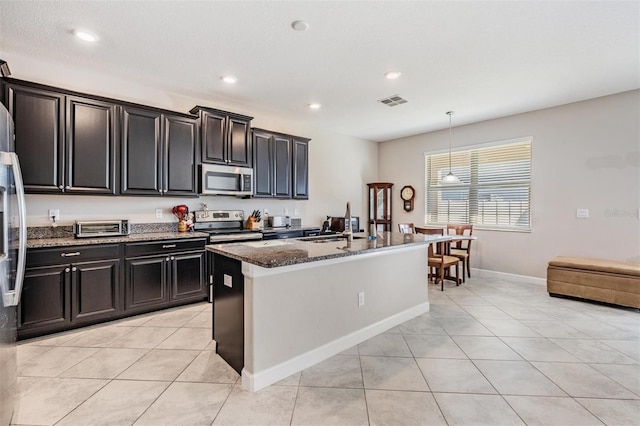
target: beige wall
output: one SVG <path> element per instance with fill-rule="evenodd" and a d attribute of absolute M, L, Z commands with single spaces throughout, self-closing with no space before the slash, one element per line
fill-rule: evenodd
<path fill-rule="evenodd" d="M 637 214 L 640 203 L 640 90 L 619 94 L 454 128 L 452 146 L 456 147 L 528 136 L 533 136 L 532 187 L 532 229 L 530 233 L 473 230 L 479 239 L 473 248 L 472 267 L 488 270 L 535 277 L 545 277 L 547 260 L 559 255 L 582 256 L 640 262 L 640 221 Z M 379 151 L 379 180 L 394 182 L 394 221 L 424 224 L 424 152 L 447 149 L 448 140 L 446 130 L 381 143 Z M 415 211 L 406 214 L 401 208 L 398 190 L 408 183 L 417 190 Z M 576 219 L 576 208 L 590 209 L 590 219 Z"/>
<path fill-rule="evenodd" d="M 353 215 L 366 216 L 366 183 L 377 180 L 378 147 L 376 143 L 337 134 L 317 128 L 302 122 L 291 122 L 268 111 L 260 110 L 249 104 L 220 98 L 202 99 L 158 90 L 145 84 L 143 75 L 138 81 L 131 81 L 52 63 L 44 63 L 35 59 L 0 52 L 3 59 L 8 61 L 15 78 L 167 109 L 185 113 L 197 104 L 254 116 L 253 126 L 311 138 L 310 147 L 310 201 L 280 200 L 248 200 L 231 197 L 172 198 L 160 197 L 113 197 L 46 195 L 31 195 L 27 196 L 28 226 L 41 226 L 49 224 L 47 216 L 48 209 L 60 209 L 61 224 L 70 224 L 77 220 L 88 220 L 100 218 L 126 218 L 136 223 L 149 222 L 176 222 L 170 211 L 173 205 L 186 204 L 192 209 L 199 209 L 205 201 L 210 209 L 241 209 L 247 212 L 257 209 L 268 208 L 270 214 L 284 214 L 286 208 L 293 217 L 297 208 L 304 225 L 321 225 L 325 215 L 343 215 L 346 209 L 346 202 L 351 201 Z M 164 219 L 155 219 L 155 208 L 164 209 Z"/>

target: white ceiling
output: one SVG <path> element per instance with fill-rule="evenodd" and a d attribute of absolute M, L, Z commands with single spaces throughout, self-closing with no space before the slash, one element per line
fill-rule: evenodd
<path fill-rule="evenodd" d="M 347 135 L 379 141 L 445 128 L 449 121 L 444 112 L 455 109 L 454 126 L 640 88 L 640 1 L 464 1 L 175 1 L 77 2 L 0 0 L 0 54 L 18 54 L 93 72 L 110 74 L 129 81 L 139 81 L 167 91 L 210 100 L 209 106 L 216 107 L 216 100 L 222 99 L 268 109 L 282 116 Z M 71 36 L 73 28 L 87 28 L 98 34 L 101 40 L 89 46 Z M 397 93 L 409 102 L 392 108 L 376 101 Z M 305 20 L 310 26 L 306 32 L 294 32 L 290 25 L 293 20 Z M 233 74 L 240 80 L 233 86 L 227 86 L 218 79 L 225 74 Z M 386 80 L 382 75 L 391 69 L 403 72 L 399 80 Z M 323 104 L 320 110 L 310 111 L 307 106 L 311 101 Z M 19 70 L 12 68 L 14 78 L 21 78 Z"/>

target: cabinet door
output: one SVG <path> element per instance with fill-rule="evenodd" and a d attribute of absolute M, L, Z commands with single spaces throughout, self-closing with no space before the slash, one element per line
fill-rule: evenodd
<path fill-rule="evenodd" d="M 161 114 L 155 111 L 126 107 L 122 107 L 122 119 L 121 152 L 122 159 L 121 194 L 150 194 L 155 195 L 162 194 L 162 185 Z"/>
<path fill-rule="evenodd" d="M 225 164 L 227 146 L 226 130 L 227 122 L 226 115 L 210 112 L 206 112 L 201 114 L 202 142 L 202 162 L 220 164 Z"/>
<path fill-rule="evenodd" d="M 168 259 L 163 256 L 162 257 L 140 258 L 129 259 L 125 260 L 125 310 L 144 310 L 149 308 L 162 307 L 166 305 L 168 301 L 167 288 L 167 265 Z"/>
<path fill-rule="evenodd" d="M 206 295 L 205 282 L 205 251 L 195 253 L 179 254 L 171 256 L 170 261 L 171 281 L 171 302 L 191 299 L 200 300 L 204 299 Z"/>
<path fill-rule="evenodd" d="M 121 310 L 119 301 L 120 297 L 119 283 L 120 263 L 119 259 L 101 262 L 94 262 L 72 265 L 71 294 L 71 306 L 72 312 L 71 321 L 79 322 L 103 318 L 107 318 Z"/>
<path fill-rule="evenodd" d="M 189 118 L 177 116 L 165 115 L 164 120 L 164 156 L 165 160 L 164 169 L 164 188 L 168 194 L 177 195 L 196 195 L 196 162 L 197 120 Z"/>
<path fill-rule="evenodd" d="M 254 160 L 254 197 L 273 197 L 273 164 L 271 144 L 272 135 L 254 131 L 253 138 Z"/>
<path fill-rule="evenodd" d="M 7 84 L 6 89 L 6 100 L 8 109 L 14 121 L 15 127 L 15 150 L 20 159 L 23 180 L 26 192 L 35 193 L 60 192 L 64 187 L 63 179 L 64 173 L 64 95 L 54 92 Z"/>
<path fill-rule="evenodd" d="M 273 193 L 276 198 L 291 198 L 292 175 L 291 174 L 291 139 L 288 137 L 275 135 L 273 139 L 274 180 L 274 188 Z"/>
<path fill-rule="evenodd" d="M 249 121 L 231 116 L 228 119 L 228 140 L 227 163 L 239 166 L 252 167 L 252 157 L 251 140 L 249 134 Z"/>
<path fill-rule="evenodd" d="M 61 330 L 68 325 L 70 317 L 70 303 L 68 291 L 68 280 L 70 276 L 69 265 L 58 265 L 49 267 L 28 268 L 25 273 L 22 294 L 18 310 L 18 333 L 22 337 Z"/>
<path fill-rule="evenodd" d="M 308 183 L 309 171 L 308 157 L 309 159 L 308 147 L 309 149 L 308 140 L 293 139 L 293 182 L 292 186 L 293 192 L 293 198 L 298 199 L 309 199 Z"/>
<path fill-rule="evenodd" d="M 66 107 L 67 113 L 66 138 L 66 154 L 67 164 L 66 173 L 65 192 L 78 193 L 93 193 L 115 194 L 116 190 L 115 113 L 116 105 L 87 98 L 73 97 L 67 97 Z"/>

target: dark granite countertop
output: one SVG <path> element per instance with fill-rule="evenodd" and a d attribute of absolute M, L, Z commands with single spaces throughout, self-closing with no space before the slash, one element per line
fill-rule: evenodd
<path fill-rule="evenodd" d="M 89 245 L 116 243 L 128 243 L 160 240 L 204 238 L 208 237 L 208 233 L 196 232 L 150 232 L 148 233 L 135 233 L 128 236 L 92 238 L 81 238 L 77 239 L 73 237 L 45 238 L 35 238 L 27 240 L 27 248 L 48 248 Z"/>
<path fill-rule="evenodd" d="M 425 245 L 431 242 L 445 241 L 451 238 L 447 236 L 416 234 L 406 234 L 391 232 L 383 232 L 374 240 L 368 240 L 366 233 L 354 234 L 354 238 L 351 242 L 332 236 L 311 237 L 300 239 L 275 240 L 211 245 L 206 246 L 207 250 L 238 260 L 253 264 L 261 267 L 270 268 L 297 264 L 355 255 L 382 250 L 390 250 L 415 245 Z M 311 240 L 324 240 L 324 242 L 315 242 Z"/>
<path fill-rule="evenodd" d="M 259 230 L 264 233 L 275 232 L 285 232 L 289 231 L 306 230 L 319 230 L 322 228 L 319 226 L 302 226 L 298 227 L 275 227 L 277 228 L 269 227 L 265 227 L 262 229 Z"/>

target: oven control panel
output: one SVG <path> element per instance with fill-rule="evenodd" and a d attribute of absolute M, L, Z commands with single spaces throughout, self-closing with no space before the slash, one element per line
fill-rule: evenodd
<path fill-rule="evenodd" d="M 214 222 L 237 221 L 244 221 L 244 212 L 241 210 L 203 210 L 201 211 L 194 211 L 194 217 L 196 222 Z"/>

